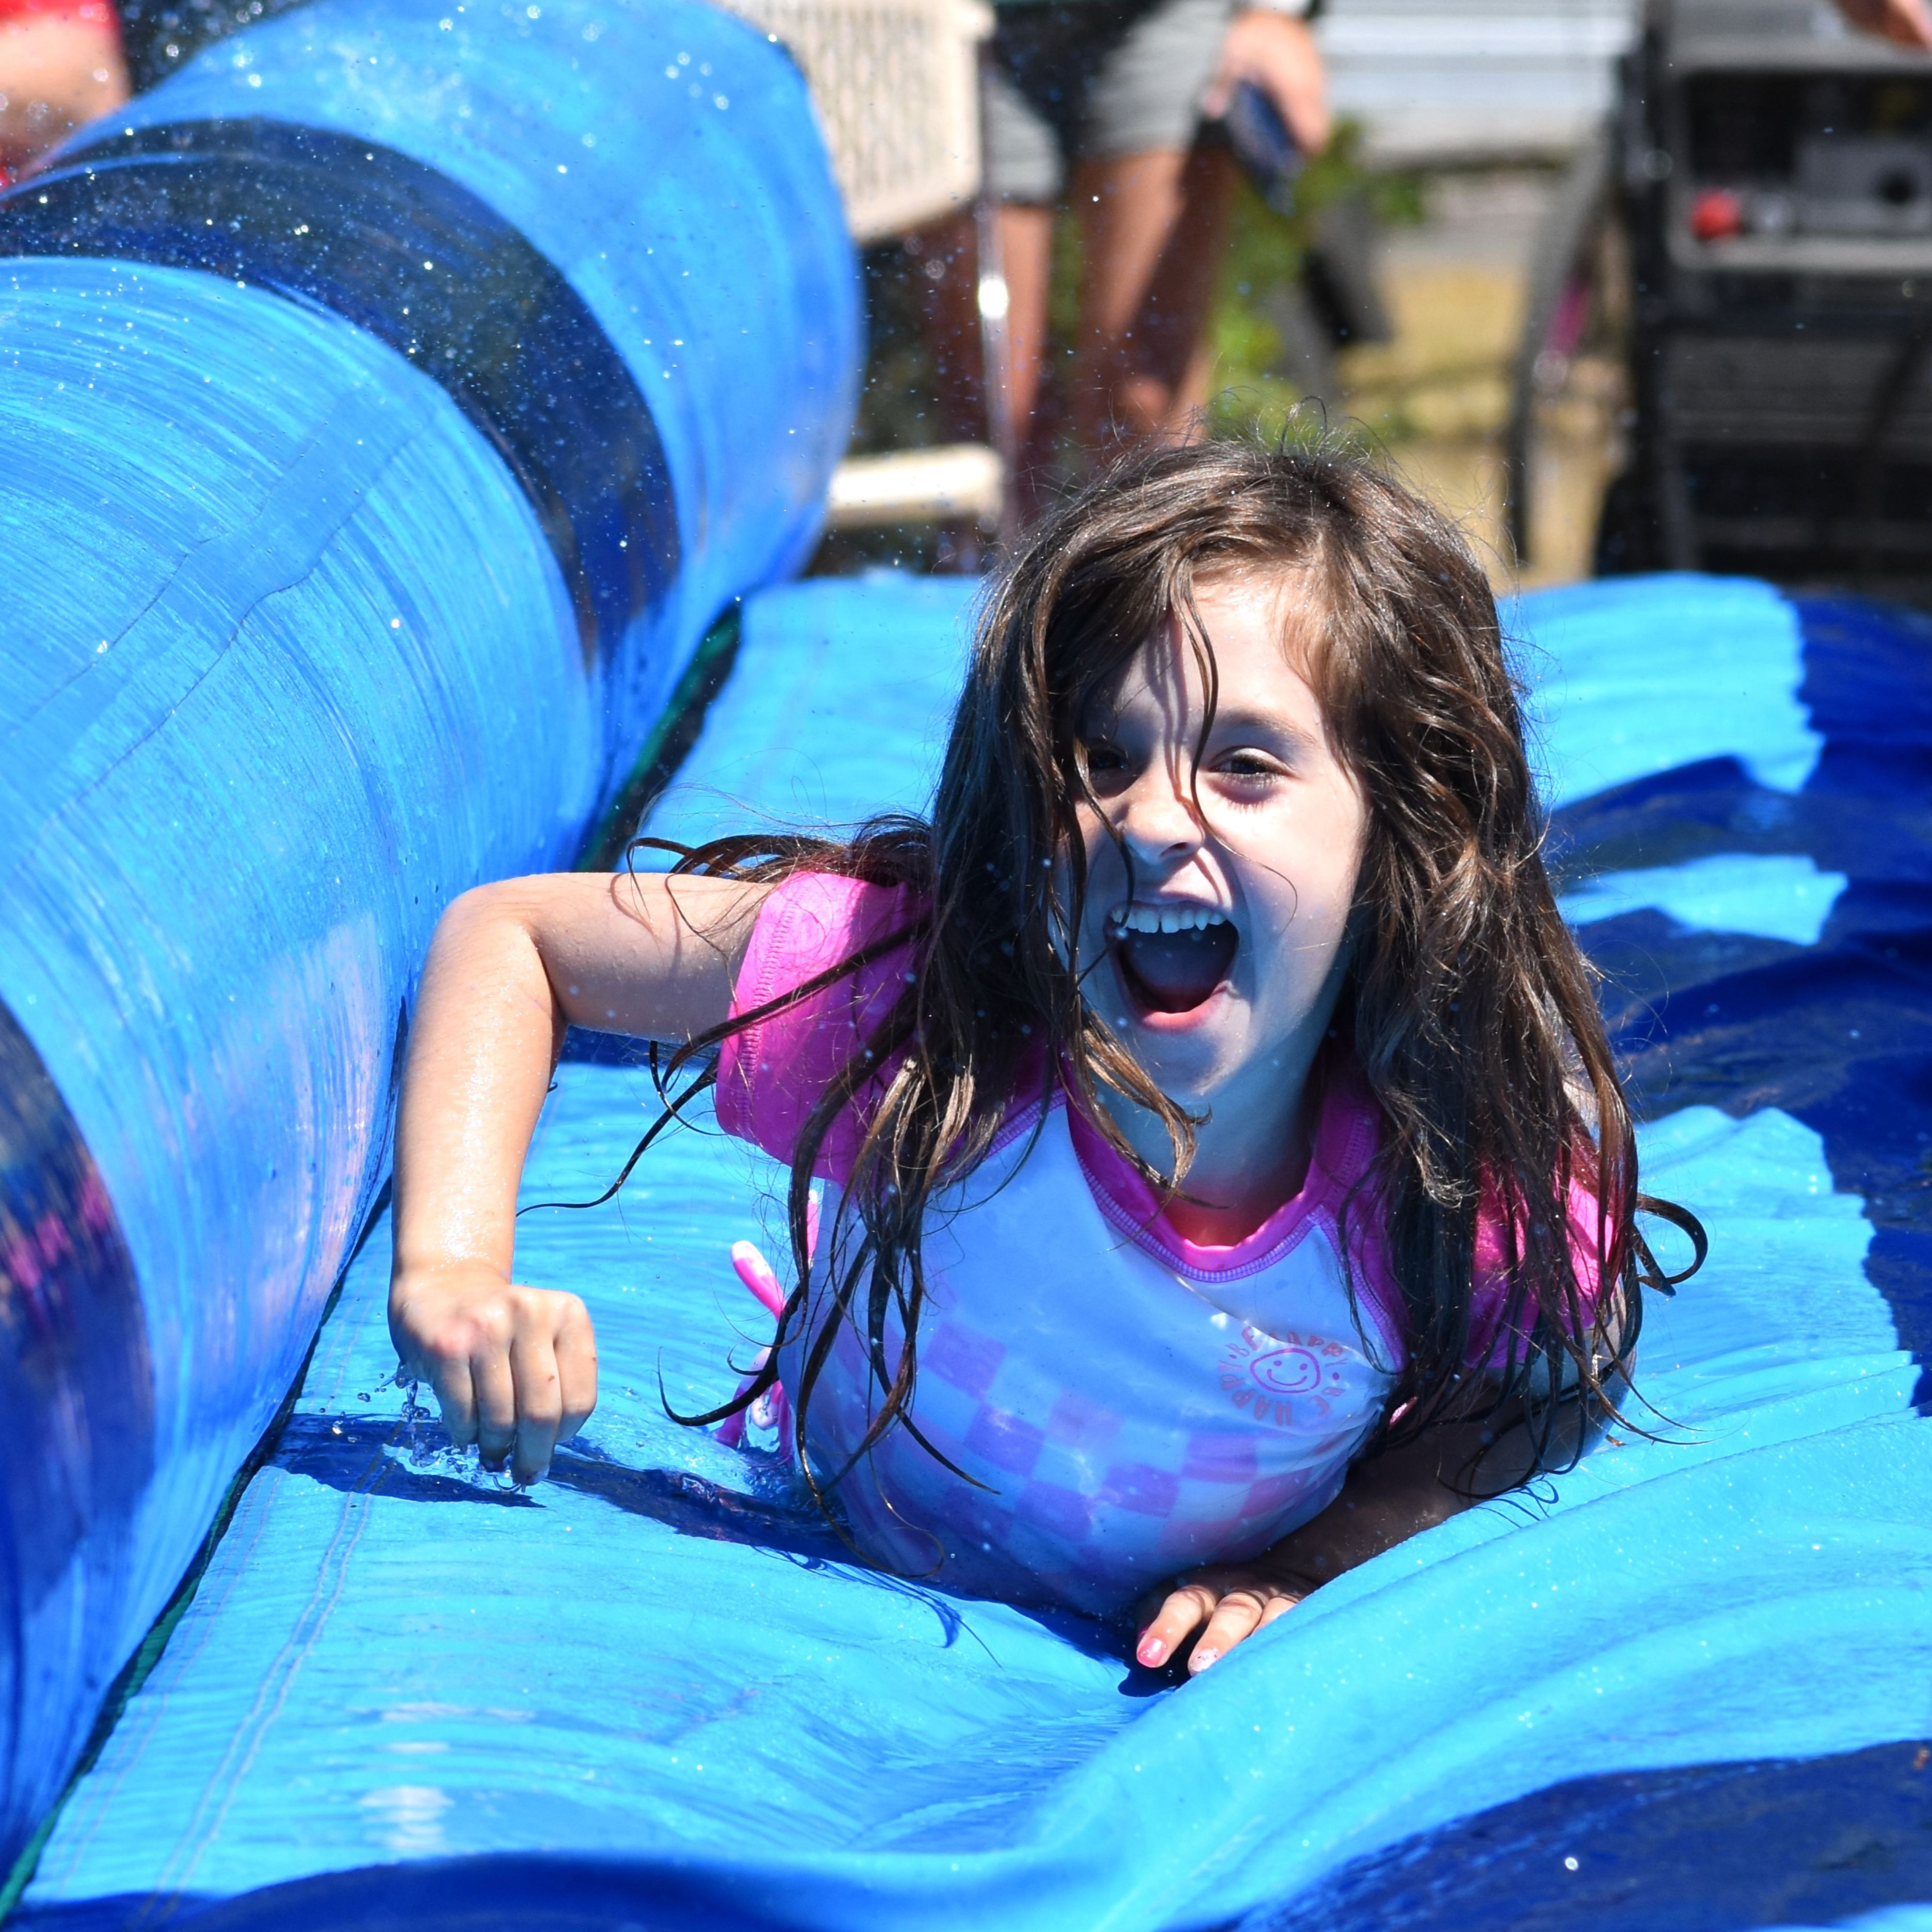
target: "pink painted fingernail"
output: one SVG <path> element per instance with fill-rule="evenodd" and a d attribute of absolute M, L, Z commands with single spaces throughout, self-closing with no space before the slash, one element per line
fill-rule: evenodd
<path fill-rule="evenodd" d="M 1192 1655 L 1190 1667 L 1195 1672 L 1204 1670 L 1218 1660 L 1222 1654 L 1220 1651 L 1211 1648 L 1196 1648 Z"/>
<path fill-rule="evenodd" d="M 1136 1652 L 1138 1660 L 1144 1666 L 1150 1667 L 1157 1666 L 1165 1660 L 1168 1654 L 1167 1646 L 1158 1638 L 1149 1637 L 1143 1640 Z"/>

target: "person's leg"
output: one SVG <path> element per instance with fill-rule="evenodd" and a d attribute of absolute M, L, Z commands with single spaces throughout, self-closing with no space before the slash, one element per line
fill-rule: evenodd
<path fill-rule="evenodd" d="M 1184 434 L 1206 394 L 1208 362 L 1200 346 L 1219 263 L 1233 169 L 1220 149 L 1194 146 L 1201 98 L 1213 76 L 1228 21 L 1227 0 L 1074 0 L 1074 4 L 1002 8 L 986 92 L 988 190 L 1000 200 L 998 225 L 1008 292 L 1006 381 L 1018 450 L 1019 513 L 1028 521 L 1053 461 L 1061 421 L 1070 415 L 1083 446 L 1097 449 L 1118 435 Z M 944 390 L 940 408 L 950 436 L 986 434 L 972 224 L 963 217 L 918 238 L 926 280 L 928 320 Z M 1046 360 L 1054 205 L 1064 184 L 1064 151 L 1076 138 L 1083 152 L 1074 196 L 1085 242 L 1079 341 L 1071 382 L 1056 385 Z"/>
<path fill-rule="evenodd" d="M 1046 356 L 1054 211 L 1052 207 L 1007 202 L 998 206 L 994 216 L 1008 302 L 1004 332 L 1004 378 L 1013 455 L 1013 512 L 1022 526 L 1033 521 L 1053 458 L 1059 408 L 1046 383 Z M 988 442 L 994 433 L 985 382 L 984 343 L 979 304 L 979 260 L 974 219 L 965 215 L 928 228 L 912 238 L 922 269 L 925 334 L 934 361 L 941 434 L 947 441 Z"/>
<path fill-rule="evenodd" d="M 940 418 L 948 440 L 984 440 L 989 433 L 987 403 L 983 383 L 976 238 L 971 216 L 959 216 L 922 230 L 909 246 L 920 264 L 927 334 L 939 382 Z M 1017 440 L 1024 445 L 1040 399 L 1046 332 L 1054 211 L 1051 207 L 1007 202 L 999 207 L 995 218 L 1007 294 L 1005 381 Z"/>
<path fill-rule="evenodd" d="M 1096 449 L 1121 436 L 1184 438 L 1194 432 L 1207 391 L 1210 362 L 1203 339 L 1221 258 L 1227 211 L 1234 184 L 1232 164 L 1223 148 L 1202 145 L 1186 151 L 1168 148 L 1083 162 L 1076 174 L 1076 202 L 1082 225 L 1084 260 L 1075 418 L 1082 443 Z"/>
<path fill-rule="evenodd" d="M 1006 384 L 1016 440 L 1023 461 L 1037 457 L 1038 430 L 1054 414 L 1044 394 L 1054 209 L 1052 206 L 1008 202 L 1000 206 L 996 218 L 1002 268 L 1007 291 Z"/>
<path fill-rule="evenodd" d="M 1082 222 L 1084 259 L 1076 418 L 1083 442 L 1097 448 L 1115 437 L 1184 435 L 1205 395 L 1208 362 L 1201 346 L 1221 255 L 1234 168 L 1223 148 L 1198 142 L 1202 104 L 1216 73 L 1229 22 L 1228 0 L 1154 0 L 1133 17 L 1096 71 L 1081 132 L 1073 201 Z"/>
<path fill-rule="evenodd" d="M 1108 0 L 1044 1 L 1000 8 L 991 58 L 982 73 L 986 192 L 995 202 L 994 224 L 1006 292 L 1004 377 L 1013 448 L 1017 508 L 1022 522 L 1032 520 L 1037 493 L 1052 464 L 1060 410 L 1046 359 L 1054 210 L 1066 185 L 1067 146 L 1095 64 L 1118 35 L 1125 15 Z M 940 382 L 940 413 L 949 438 L 982 440 L 993 433 L 983 377 L 979 257 L 972 217 L 961 215 L 914 238 L 925 272 L 926 323 Z"/>

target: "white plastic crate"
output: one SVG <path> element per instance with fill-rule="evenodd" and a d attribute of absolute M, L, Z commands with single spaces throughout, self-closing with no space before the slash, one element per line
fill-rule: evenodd
<path fill-rule="evenodd" d="M 962 208 L 977 193 L 981 170 L 976 88 L 976 45 L 992 29 L 991 10 L 973 0 L 725 0 L 731 10 L 771 34 L 788 47 L 811 85 L 854 240 L 863 243 L 908 230 Z"/>

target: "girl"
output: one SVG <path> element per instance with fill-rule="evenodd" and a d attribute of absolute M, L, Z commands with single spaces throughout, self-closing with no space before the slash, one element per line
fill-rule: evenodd
<path fill-rule="evenodd" d="M 714 1068 L 720 1123 L 788 1162 L 794 1279 L 768 1366 L 720 1416 L 782 1384 L 798 1467 L 862 1556 L 958 1589 L 1117 1616 L 1150 1592 L 1136 1655 L 1204 1668 L 1323 1579 L 1579 1448 L 1578 1415 L 1613 1401 L 1654 1268 L 1640 1238 L 1633 1135 L 1583 962 L 1555 908 L 1494 602 L 1467 549 L 1442 519 L 1390 480 L 1345 458 L 1223 442 L 1132 458 L 1030 538 L 988 594 L 930 821 L 881 821 L 850 842 L 729 839 L 686 856 L 670 875 L 539 877 L 470 892 L 445 916 L 424 979 L 399 1126 L 391 1326 L 404 1367 L 434 1384 L 452 1437 L 533 1480 L 596 1399 L 592 1324 L 577 1298 L 511 1282 L 514 1204 L 521 1162 L 567 1024 L 628 1032 Z M 814 1254 L 806 1235 L 814 1177 L 829 1184 Z"/>

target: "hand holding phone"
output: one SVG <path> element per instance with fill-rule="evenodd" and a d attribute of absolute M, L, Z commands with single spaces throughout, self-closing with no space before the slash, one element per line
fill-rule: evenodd
<path fill-rule="evenodd" d="M 1305 164 L 1305 157 L 1282 116 L 1267 94 L 1255 82 L 1243 80 L 1234 86 L 1221 122 L 1236 157 L 1269 206 L 1285 216 L 1294 212 L 1295 182 Z"/>

